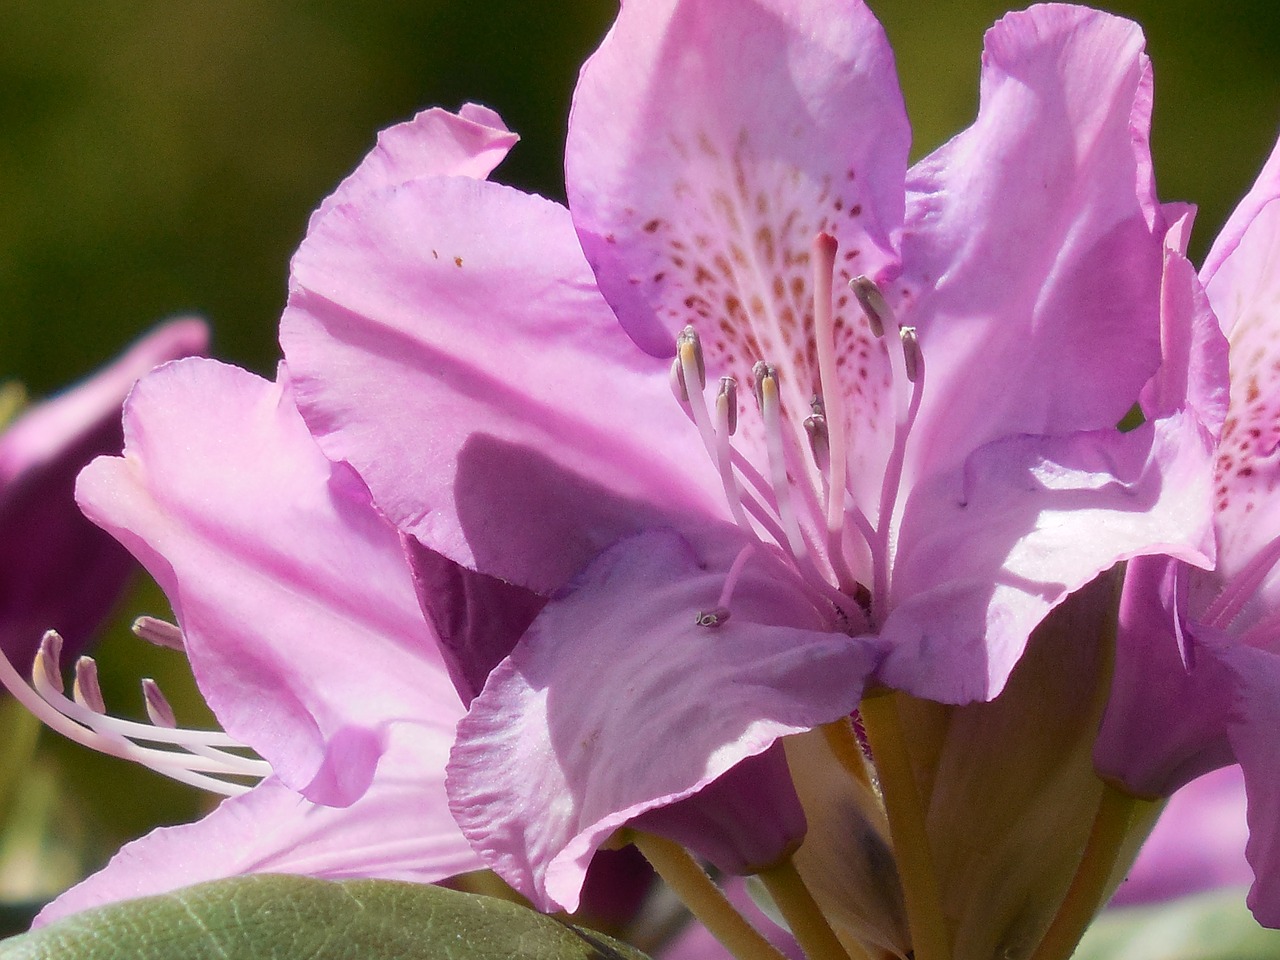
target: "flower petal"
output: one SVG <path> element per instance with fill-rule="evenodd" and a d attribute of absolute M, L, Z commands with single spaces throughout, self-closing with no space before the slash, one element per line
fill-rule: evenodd
<path fill-rule="evenodd" d="M 820 615 L 778 582 L 779 564 L 759 553 L 747 563 L 731 604 L 732 618 L 715 629 L 695 624 L 697 611 L 717 608 L 727 565 L 694 555 L 681 537 L 654 531 L 623 541 L 597 558 L 567 593 L 547 605 L 511 656 L 496 669 L 459 728 L 447 782 L 455 816 L 479 853 L 509 884 L 544 907 L 576 908 L 584 871 L 593 851 L 617 828 L 643 812 L 693 795 L 744 759 L 765 751 L 777 738 L 848 714 L 856 704 L 876 654 L 868 644 L 839 634 L 783 624 L 821 625 Z"/>
<path fill-rule="evenodd" d="M 1109 430 L 1064 438 L 1014 437 L 994 442 L 972 454 L 962 466 L 915 489 L 906 507 L 890 601 L 891 612 L 880 636 L 891 645 L 879 678 L 887 686 L 950 704 L 991 699 L 1000 692 L 1032 629 L 1058 602 L 1116 562 L 1138 555 L 1162 552 L 1204 565 L 1212 544 L 1208 478 L 1202 464 L 1212 442 L 1192 416 L 1181 414 L 1122 435 Z"/>
<path fill-rule="evenodd" d="M 1197 574 L 1177 561 L 1164 557 L 1139 557 L 1128 563 L 1121 602 L 1112 688 L 1093 752 L 1099 774 L 1120 782 L 1132 793 L 1153 797 L 1166 796 L 1201 774 L 1233 761 L 1225 729 L 1233 685 L 1210 648 L 1191 631 L 1202 632 L 1215 648 L 1219 641 L 1209 635 L 1208 628 L 1187 623 L 1188 578 Z"/>
<path fill-rule="evenodd" d="M 1280 142 L 1278 142 L 1249 191 L 1237 206 L 1220 232 L 1206 258 L 1201 275 L 1206 285 L 1216 282 L 1218 272 L 1234 258 L 1236 248 L 1262 209 L 1280 194 Z"/>
<path fill-rule="evenodd" d="M 367 788 L 391 722 L 410 719 L 449 727 L 462 712 L 418 604 L 397 534 L 370 506 L 367 492 L 347 466 L 331 464 L 314 444 L 289 397 L 288 387 L 212 361 L 186 361 L 168 366 L 138 385 L 125 408 L 125 458 L 99 458 L 82 473 L 77 494 L 85 513 L 128 546 L 161 584 L 175 608 L 198 685 L 227 732 L 257 749 L 286 784 L 318 802 L 348 804 Z"/>
<path fill-rule="evenodd" d="M 0 648 L 25 672 L 44 631 L 53 627 L 63 636 L 69 656 L 82 649 L 119 596 L 134 566 L 120 545 L 85 519 L 73 501 L 75 476 L 94 457 L 121 449 L 120 408 L 135 381 L 160 363 L 206 350 L 209 333 L 203 321 L 181 318 L 156 327 L 103 371 L 56 397 L 30 408 L 0 433 L 0 577 Z"/>
<path fill-rule="evenodd" d="M 423 111 L 410 120 L 379 132 L 376 147 L 321 205 L 313 220 L 337 205 L 358 202 L 364 195 L 426 176 L 460 176 L 485 180 L 520 138 L 509 131 L 497 114 L 486 107 L 466 103 L 457 115 L 436 107 Z"/>
<path fill-rule="evenodd" d="M 904 278 L 916 302 L 904 310 L 906 324 L 916 322 L 928 373 L 923 404 L 913 436 L 919 472 L 928 473 L 957 461 L 992 438 L 1016 433 L 1055 434 L 1112 427 L 1126 414 L 1160 359 L 1158 296 L 1161 273 L 1163 225 L 1153 194 L 1148 146 L 1151 76 L 1137 25 L 1081 6 L 1046 4 L 1004 17 L 986 35 L 979 116 L 973 125 L 912 169 L 908 185 L 908 226 L 903 240 Z"/>
<path fill-rule="evenodd" d="M 1238 241 L 1230 258 L 1222 264 L 1208 288 L 1209 299 L 1230 339 L 1230 408 L 1222 433 L 1215 471 L 1221 578 L 1230 580 L 1255 558 L 1280 529 L 1280 499 L 1273 494 L 1280 477 L 1280 322 L 1280 197 L 1261 208 Z M 1280 600 L 1279 584 L 1271 582 L 1262 593 L 1273 604 Z"/>
<path fill-rule="evenodd" d="M 894 256 L 894 237 L 901 224 L 909 131 L 890 49 L 879 24 L 861 2 L 772 0 L 664 0 L 624 5 L 612 30 L 584 68 L 575 97 L 566 150 L 566 182 L 575 222 L 602 289 L 629 333 L 651 354 L 670 357 L 676 333 L 708 309 L 704 341 L 729 338 L 716 352 L 734 351 L 747 370 L 757 360 L 784 361 L 803 349 L 812 322 L 811 298 L 789 292 L 793 277 L 809 288 L 808 250 L 819 230 L 833 234 L 853 258 L 845 265 L 853 274 L 878 274 Z"/>
<path fill-rule="evenodd" d="M 1280 767 L 1280 739 L 1275 735 L 1280 726 L 1280 659 L 1275 653 L 1237 644 L 1220 651 L 1221 657 L 1234 673 L 1237 685 L 1230 734 L 1231 742 L 1244 774 L 1248 801 L 1249 840 L 1246 846 L 1246 856 L 1257 878 L 1248 896 L 1248 905 L 1261 924 L 1270 927 L 1280 927 L 1280 839 L 1277 828 L 1280 823 L 1280 782 L 1275 774 Z"/>
<path fill-rule="evenodd" d="M 199 823 L 161 828 L 121 849 L 106 867 L 55 900 L 38 916 L 38 926 L 79 911 L 119 900 L 154 895 L 209 880 L 252 873 L 290 873 L 331 879 L 370 878 L 433 882 L 483 867 L 449 815 L 442 776 L 450 738 L 447 731 L 406 724 L 395 727 L 369 789 L 349 807 L 327 807 L 310 802 L 271 777 L 246 794 L 225 800 Z"/>
<path fill-rule="evenodd" d="M 667 365 L 642 353 L 621 332 L 594 285 L 563 208 L 504 187 L 456 177 L 412 181 L 317 217 L 293 262 L 293 286 L 280 335 L 303 416 L 330 459 L 352 463 L 370 488 L 377 504 L 403 531 L 456 562 L 543 593 L 558 588 L 610 541 L 673 514 L 726 515 L 719 479 L 688 420 L 671 395 Z"/>

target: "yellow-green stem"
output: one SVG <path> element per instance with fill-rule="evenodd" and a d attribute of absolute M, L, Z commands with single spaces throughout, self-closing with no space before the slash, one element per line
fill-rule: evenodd
<path fill-rule="evenodd" d="M 785 960 L 782 954 L 738 913 L 698 863 L 679 845 L 665 838 L 636 831 L 629 838 L 688 909 L 727 950 L 739 960 Z"/>
<path fill-rule="evenodd" d="M 796 939 L 809 960 L 866 960 L 865 954 L 852 958 L 835 934 L 798 873 L 791 858 L 788 858 L 758 874 Z"/>
<path fill-rule="evenodd" d="M 1031 960 L 1067 960 L 1100 907 L 1115 866 L 1117 856 L 1139 805 L 1145 802 L 1106 783 L 1081 861 L 1065 897 Z"/>
<path fill-rule="evenodd" d="M 915 960 L 950 960 L 951 937 L 942 908 L 941 894 L 927 837 L 925 812 L 903 736 L 894 693 L 874 694 L 861 702 L 860 711 L 880 783 L 903 892 Z"/>

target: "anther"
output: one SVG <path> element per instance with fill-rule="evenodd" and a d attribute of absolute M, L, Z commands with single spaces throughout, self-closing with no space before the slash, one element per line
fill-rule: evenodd
<path fill-rule="evenodd" d="M 720 387 L 716 399 L 718 415 L 725 425 L 727 436 L 733 436 L 736 432 L 737 425 L 738 407 L 736 381 L 733 377 L 725 376 L 720 378 Z"/>
<path fill-rule="evenodd" d="M 160 619 L 145 615 L 136 618 L 132 625 L 132 631 L 137 637 L 157 646 L 183 651 L 184 645 L 182 632 L 176 625 Z"/>
<path fill-rule="evenodd" d="M 870 329 L 877 338 L 883 337 L 885 329 L 890 326 L 897 326 L 893 312 L 876 283 L 862 274 L 849 281 L 849 286 L 867 318 Z"/>
<path fill-rule="evenodd" d="M 830 456 L 828 428 L 825 417 L 819 414 L 815 414 L 803 420 L 803 426 L 807 434 L 814 463 L 818 470 L 825 475 L 830 463 Z"/>
<path fill-rule="evenodd" d="M 146 711 L 152 723 L 159 727 L 172 728 L 177 728 L 176 717 L 172 708 L 156 682 L 152 679 L 146 678 L 141 681 L 141 685 L 144 696 Z"/>
<path fill-rule="evenodd" d="M 776 379 L 776 368 L 771 364 L 761 359 L 753 365 L 752 372 L 754 395 L 758 406 L 763 410 L 764 404 L 764 383 L 766 379 Z"/>
<path fill-rule="evenodd" d="M 701 627 L 712 629 L 722 626 L 731 616 L 731 611 L 724 607 L 718 607 L 708 611 L 699 611 L 695 617 L 695 624 Z"/>
<path fill-rule="evenodd" d="M 920 365 L 921 358 L 915 326 L 905 326 L 900 329 L 900 335 L 903 351 L 907 379 L 913 384 L 917 382 L 920 370 Z"/>
<path fill-rule="evenodd" d="M 688 385 L 685 381 L 685 366 L 684 361 L 687 356 L 691 358 L 697 374 L 697 389 L 703 389 L 706 384 L 705 362 L 698 335 L 693 325 L 687 325 L 677 337 L 677 359 L 681 362 L 680 375 L 684 389 L 688 392 Z"/>
<path fill-rule="evenodd" d="M 81 656 L 75 666 L 75 677 L 73 687 L 73 697 L 76 702 L 96 713 L 106 713 L 105 701 L 102 695 L 98 678 L 96 663 L 91 657 Z"/>
<path fill-rule="evenodd" d="M 56 631 L 48 630 L 42 637 L 33 665 L 33 675 L 42 675 L 48 685 L 60 694 L 65 690 L 60 668 L 63 639 Z"/>

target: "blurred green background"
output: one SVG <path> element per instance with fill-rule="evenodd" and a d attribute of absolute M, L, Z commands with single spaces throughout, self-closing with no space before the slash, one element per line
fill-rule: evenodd
<path fill-rule="evenodd" d="M 601 36 L 615 9 L 610 0 L 415 0 L 0 0 L 0 377 L 17 377 L 39 396 L 83 374 L 160 317 L 194 311 L 212 320 L 217 355 L 269 375 L 276 361 L 275 324 L 285 298 L 288 260 L 314 207 L 371 146 L 376 130 L 434 103 L 454 107 L 469 99 L 493 106 L 524 138 L 499 175 L 527 189 L 563 198 L 560 150 L 576 66 Z M 1144 23 L 1156 72 L 1155 152 L 1161 196 L 1202 206 L 1193 252 L 1198 258 L 1270 149 L 1280 122 L 1280 5 L 1273 1 L 1134 0 L 1109 6 Z M 982 31 L 1005 9 L 998 3 L 945 0 L 885 0 L 875 5 L 896 49 L 920 157 L 967 123 L 974 113 Z M 203 800 L 185 789 L 119 763 L 56 746 L 45 736 L 48 789 L 26 805 L 93 862 L 152 823 L 189 818 Z M 131 600 L 101 651 L 107 700 L 125 713 L 141 714 L 136 677 L 159 674 L 187 720 L 200 717 L 178 657 L 129 639 L 123 625 L 135 612 L 167 613 L 159 595 L 143 591 Z"/>

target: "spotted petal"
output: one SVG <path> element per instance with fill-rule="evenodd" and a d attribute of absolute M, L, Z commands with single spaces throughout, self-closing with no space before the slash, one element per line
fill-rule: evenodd
<path fill-rule="evenodd" d="M 81 476 L 77 493 L 85 513 L 127 545 L 165 589 L 183 630 L 196 681 L 226 730 L 264 756 L 284 783 L 319 803 L 350 803 L 367 788 L 393 721 L 448 722 L 462 713 L 420 609 L 396 532 L 370 507 L 367 490 L 346 466 L 331 464 L 317 448 L 292 403 L 287 384 L 272 384 L 239 369 L 209 361 L 185 361 L 168 366 L 138 385 L 126 406 L 124 458 L 98 458 Z"/>

